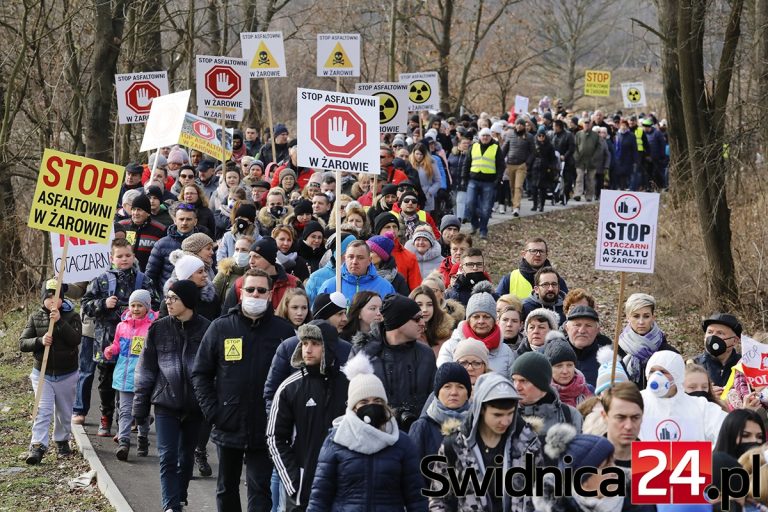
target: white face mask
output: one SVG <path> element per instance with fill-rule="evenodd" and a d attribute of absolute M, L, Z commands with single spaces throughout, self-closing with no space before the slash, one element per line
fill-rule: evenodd
<path fill-rule="evenodd" d="M 254 317 L 262 314 L 267 310 L 268 301 L 265 299 L 251 297 L 247 297 L 242 299 L 242 310 L 246 315 Z"/>
<path fill-rule="evenodd" d="M 650 376 L 647 383 L 647 388 L 656 396 L 660 398 L 666 397 L 669 392 L 671 385 L 670 380 L 661 371 L 655 371 Z"/>
<path fill-rule="evenodd" d="M 247 252 L 238 252 L 240 253 L 235 253 L 234 258 L 235 263 L 240 267 L 244 268 L 248 266 L 249 262 L 249 253 Z"/>

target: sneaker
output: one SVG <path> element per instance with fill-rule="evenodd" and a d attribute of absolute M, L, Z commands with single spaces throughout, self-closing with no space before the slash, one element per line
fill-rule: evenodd
<path fill-rule="evenodd" d="M 130 443 L 128 439 L 121 439 L 118 447 L 115 452 L 116 458 L 121 461 L 127 461 L 130 447 Z"/>
<path fill-rule="evenodd" d="M 515 217 L 519 217 L 519 208 L 514 208 L 512 214 Z"/>
<path fill-rule="evenodd" d="M 39 443 L 34 443 L 30 448 L 26 459 L 26 463 L 30 465 L 35 465 L 40 463 L 46 452 L 47 448 L 43 444 Z"/>
<path fill-rule="evenodd" d="M 149 442 L 147 437 L 143 436 L 138 436 L 138 441 L 137 456 L 144 457 L 148 456 Z"/>
<path fill-rule="evenodd" d="M 199 474 L 204 477 L 212 476 L 212 469 L 207 460 L 207 452 L 204 450 L 198 450 L 196 449 L 194 453 L 195 462 L 198 468 Z"/>
<path fill-rule="evenodd" d="M 73 453 L 68 440 L 63 441 L 56 441 L 57 451 L 58 456 L 61 457 L 69 456 Z"/>
<path fill-rule="evenodd" d="M 85 416 L 80 414 L 77 414 L 72 416 L 72 421 L 71 419 L 72 424 L 79 425 L 83 425 L 85 422 Z"/>
<path fill-rule="evenodd" d="M 501 214 L 505 214 L 507 213 L 507 209 L 506 205 L 501 205 L 499 210 Z"/>
<path fill-rule="evenodd" d="M 97 432 L 97 436 L 102 437 L 111 437 L 111 432 L 112 418 L 105 416 L 101 416 L 100 425 Z"/>

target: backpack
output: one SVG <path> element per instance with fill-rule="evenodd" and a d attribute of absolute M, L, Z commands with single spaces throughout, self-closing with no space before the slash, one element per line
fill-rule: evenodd
<path fill-rule="evenodd" d="M 108 297 L 115 295 L 117 280 L 115 274 L 111 272 L 107 272 L 108 292 Z M 137 272 L 136 278 L 134 286 L 134 290 L 141 289 L 143 284 L 145 275 L 142 272 L 138 271 Z"/>

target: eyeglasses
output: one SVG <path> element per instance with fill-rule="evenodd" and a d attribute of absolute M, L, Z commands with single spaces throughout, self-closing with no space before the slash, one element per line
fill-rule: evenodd
<path fill-rule="evenodd" d="M 405 199 L 401 202 L 406 203 L 410 203 L 415 204 L 419 202 L 415 199 L 411 198 L 407 199 Z"/>
<path fill-rule="evenodd" d="M 481 368 L 481 367 L 485 365 L 485 363 L 481 361 L 459 361 L 459 364 L 466 369 L 467 369 L 471 368 L 476 370 Z"/>
<path fill-rule="evenodd" d="M 462 264 L 464 267 L 474 269 L 478 269 L 483 268 L 484 264 L 483 262 L 466 262 Z"/>
<path fill-rule="evenodd" d="M 196 205 L 189 203 L 179 203 L 177 206 L 178 209 L 187 210 L 193 211 L 196 210 Z"/>
<path fill-rule="evenodd" d="M 179 297 L 175 295 L 167 295 L 164 297 L 165 299 L 166 304 L 172 304 L 176 303 L 179 299 Z"/>
<path fill-rule="evenodd" d="M 551 288 L 553 289 L 558 287 L 558 283 L 554 282 L 550 282 L 552 283 L 541 283 L 537 285 L 540 288 Z"/>
<path fill-rule="evenodd" d="M 179 177 L 181 178 L 192 179 L 194 178 L 194 174 L 180 174 Z"/>
<path fill-rule="evenodd" d="M 542 255 L 546 253 L 547 252 L 546 250 L 538 249 L 526 249 L 526 252 L 530 254 L 538 255 Z"/>
<path fill-rule="evenodd" d="M 243 290 L 250 294 L 254 294 L 252 293 L 257 292 L 261 295 L 266 294 L 269 290 L 268 288 L 260 287 L 244 287 Z"/>

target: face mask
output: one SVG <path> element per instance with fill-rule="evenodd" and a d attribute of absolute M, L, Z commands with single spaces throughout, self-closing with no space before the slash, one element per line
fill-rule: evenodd
<path fill-rule="evenodd" d="M 251 297 L 247 297 L 242 300 L 242 309 L 244 313 L 250 316 L 256 316 L 260 315 L 266 311 L 268 303 L 269 302 L 265 299 Z"/>
<path fill-rule="evenodd" d="M 763 445 L 761 443 L 753 442 L 748 442 L 744 443 L 740 443 L 736 445 L 735 450 L 734 457 L 738 459 L 745 453 L 750 450 L 759 447 Z"/>
<path fill-rule="evenodd" d="M 708 400 L 710 399 L 710 396 L 708 391 L 695 391 L 691 392 L 686 393 L 691 396 L 700 397 L 704 398 Z"/>
<path fill-rule="evenodd" d="M 660 371 L 657 371 L 652 373 L 648 380 L 647 387 L 655 396 L 662 398 L 668 395 L 671 384 L 668 378 Z"/>
<path fill-rule="evenodd" d="M 236 228 L 237 232 L 243 232 L 250 226 L 250 222 L 244 219 L 237 219 L 236 222 Z"/>
<path fill-rule="evenodd" d="M 272 216 L 276 217 L 280 217 L 283 216 L 284 212 L 284 208 L 281 206 L 275 206 L 269 209 Z"/>
<path fill-rule="evenodd" d="M 705 343 L 706 351 L 715 357 L 719 356 L 725 353 L 727 349 L 726 342 L 717 335 L 710 335 L 705 338 Z"/>
<path fill-rule="evenodd" d="M 380 404 L 368 404 L 358 408 L 356 413 L 359 418 L 366 423 L 378 429 L 385 425 L 388 420 L 388 415 L 385 406 Z"/>
<path fill-rule="evenodd" d="M 249 262 L 249 253 L 245 252 L 238 252 L 240 253 L 235 253 L 234 258 L 235 263 L 240 267 L 244 268 L 248 266 Z"/>

